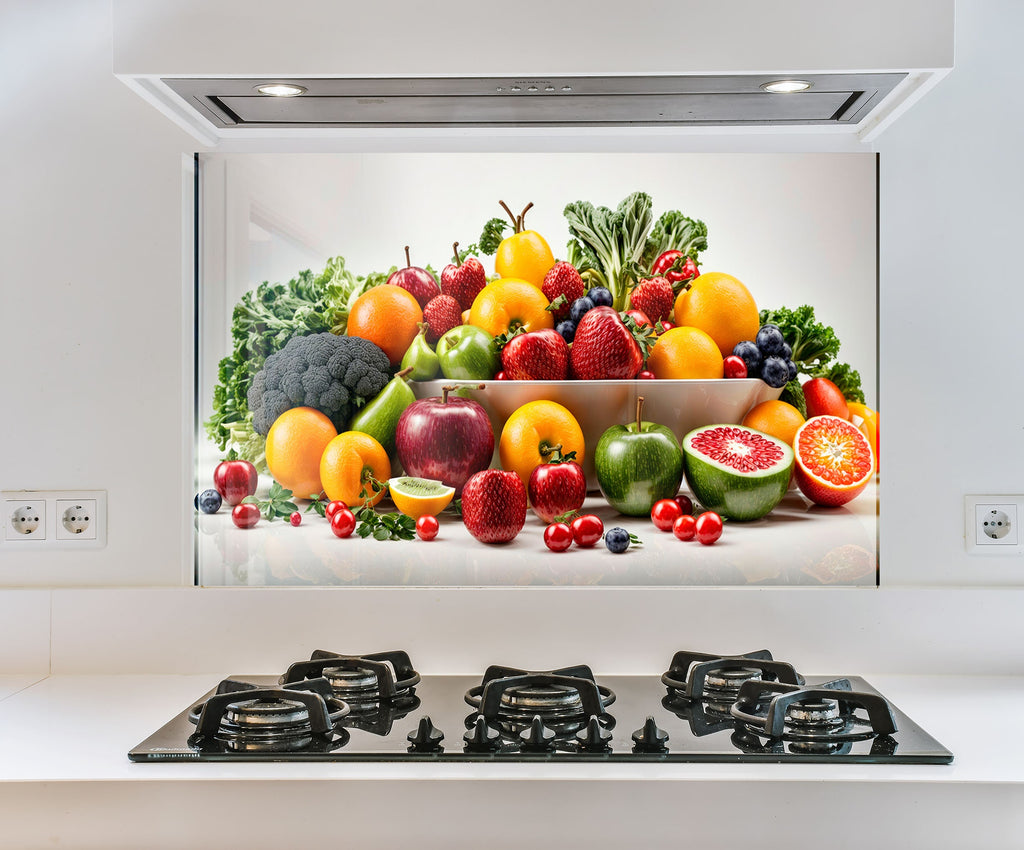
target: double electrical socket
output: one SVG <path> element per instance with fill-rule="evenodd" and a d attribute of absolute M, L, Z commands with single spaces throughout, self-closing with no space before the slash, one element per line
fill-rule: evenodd
<path fill-rule="evenodd" d="M 106 545 L 107 491 L 23 491 L 0 491 L 0 515 L 4 522 L 4 530 L 0 540 L 0 545 L 30 549 L 57 548 L 100 548 Z"/>
<path fill-rule="evenodd" d="M 1024 537 L 1020 533 L 1018 525 L 1024 518 L 1024 496 L 965 496 L 965 542 L 968 553 L 978 555 L 1015 555 L 1024 554 Z"/>

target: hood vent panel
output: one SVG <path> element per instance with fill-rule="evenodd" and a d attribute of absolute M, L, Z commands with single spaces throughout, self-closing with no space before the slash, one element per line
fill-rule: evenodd
<path fill-rule="evenodd" d="M 638 126 L 739 126 L 856 124 L 907 76 L 901 73 L 798 75 L 812 85 L 808 90 L 790 94 L 767 93 L 760 86 L 785 76 L 625 76 L 561 78 L 506 78 L 240 79 L 166 78 L 162 81 L 218 128 L 352 128 Z M 290 97 L 261 96 L 255 88 L 270 82 L 289 82 L 305 87 L 307 93 Z"/>

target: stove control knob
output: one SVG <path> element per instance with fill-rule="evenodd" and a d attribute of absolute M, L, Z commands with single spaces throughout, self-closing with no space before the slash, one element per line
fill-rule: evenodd
<path fill-rule="evenodd" d="M 658 727 L 653 717 L 649 716 L 642 728 L 635 731 L 632 735 L 635 752 L 646 752 L 650 753 L 667 752 L 667 742 L 669 738 L 668 734 Z"/>
<path fill-rule="evenodd" d="M 575 735 L 581 751 L 600 752 L 610 749 L 609 742 L 613 734 L 601 724 L 597 715 L 591 715 L 586 727 Z"/>
<path fill-rule="evenodd" d="M 520 739 L 522 743 L 522 750 L 526 752 L 543 752 L 554 748 L 555 732 L 545 725 L 540 715 L 535 715 L 529 728 L 523 730 L 520 734 Z"/>
<path fill-rule="evenodd" d="M 424 715 L 420 721 L 416 730 L 407 736 L 410 743 L 409 752 L 439 752 L 443 749 L 441 745 L 444 735 L 438 728 L 434 726 L 429 716 Z"/>
<path fill-rule="evenodd" d="M 477 715 L 474 725 L 464 734 L 465 750 L 472 752 L 487 752 L 497 750 L 500 745 L 500 733 L 488 725 L 485 718 L 481 715 Z"/>

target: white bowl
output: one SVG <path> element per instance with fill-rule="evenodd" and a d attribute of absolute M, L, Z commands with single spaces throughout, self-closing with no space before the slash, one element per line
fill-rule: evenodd
<path fill-rule="evenodd" d="M 444 386 L 453 386 L 482 405 L 490 417 L 495 436 L 495 463 L 497 463 L 497 448 L 505 421 L 516 409 L 529 402 L 540 400 L 555 401 L 569 409 L 578 421 L 584 434 L 585 450 L 582 463 L 590 489 L 598 489 L 593 460 L 593 450 L 604 431 L 610 426 L 635 421 L 637 397 L 644 396 L 643 420 L 668 426 L 681 441 L 684 435 L 695 428 L 711 424 L 738 424 L 753 406 L 763 401 L 780 397 L 781 389 L 772 388 L 758 379 L 683 380 L 647 380 L 565 381 L 454 381 L 440 380 L 411 383 L 417 398 L 440 396 Z"/>

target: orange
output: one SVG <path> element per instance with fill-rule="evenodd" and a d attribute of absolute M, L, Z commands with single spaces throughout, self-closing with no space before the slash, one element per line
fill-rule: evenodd
<path fill-rule="evenodd" d="M 794 442 L 794 451 L 796 458 L 795 476 L 801 492 L 816 505 L 835 507 L 845 504 L 858 496 L 866 487 L 874 473 L 874 455 L 868 439 L 855 425 L 839 417 L 826 414 L 809 418 L 798 430 Z"/>
<path fill-rule="evenodd" d="M 879 455 L 879 416 L 877 412 L 858 402 L 848 401 L 847 405 L 850 412 L 850 421 L 858 427 L 868 438 L 875 456 L 875 472 L 878 473 Z"/>
<path fill-rule="evenodd" d="M 545 276 L 555 263 L 551 249 L 545 239 L 537 231 L 527 230 L 518 232 L 506 238 L 500 243 L 495 256 L 495 272 L 502 278 L 517 278 L 525 280 L 540 288 Z"/>
<path fill-rule="evenodd" d="M 675 300 L 673 322 L 678 326 L 691 326 L 701 329 L 714 339 L 720 351 L 725 355 L 731 354 L 736 344 L 741 341 L 755 339 L 760 326 L 758 309 L 751 294 L 744 284 L 733 276 L 718 272 L 707 272 L 698 276 L 688 289 L 681 292 Z"/>
<path fill-rule="evenodd" d="M 357 298 L 351 306 L 347 322 L 347 335 L 368 340 L 379 346 L 388 357 L 392 365 L 398 364 L 418 332 L 418 324 L 423 321 L 422 311 L 414 296 L 402 287 L 390 284 L 381 284 L 370 289 Z"/>
<path fill-rule="evenodd" d="M 519 327 L 532 331 L 554 327 L 553 314 L 546 309 L 550 302 L 538 287 L 524 280 L 516 278 L 502 278 L 488 284 L 478 293 L 470 309 L 470 324 L 480 327 L 495 337 Z"/>
<path fill-rule="evenodd" d="M 304 499 L 319 495 L 323 489 L 320 477 L 320 461 L 324 450 L 333 438 L 337 436 L 337 431 L 330 418 L 320 411 L 309 407 L 297 407 L 285 411 L 273 423 L 267 435 L 265 452 L 268 469 L 275 480 L 283 487 L 292 491 L 295 497 Z"/>
<path fill-rule="evenodd" d="M 324 449 L 319 465 L 320 477 L 328 501 L 341 500 L 354 509 L 364 503 L 376 505 L 386 493 L 385 484 L 391 476 L 391 467 L 387 453 L 381 444 L 371 436 L 358 431 L 346 431 L 333 438 Z M 376 490 L 373 485 L 373 481 L 380 482 Z"/>
<path fill-rule="evenodd" d="M 741 424 L 784 441 L 792 447 L 797 430 L 805 422 L 805 418 L 795 406 L 779 400 L 767 400 L 756 405 L 748 411 Z"/>
<path fill-rule="evenodd" d="M 516 472 L 525 485 L 529 482 L 531 473 L 537 465 L 548 462 L 551 458 L 550 450 L 557 446 L 563 457 L 570 452 L 576 452 L 574 460 L 582 466 L 585 452 L 585 441 L 581 427 L 571 412 L 561 404 L 547 400 L 539 400 L 525 404 L 518 408 L 508 417 L 502 430 L 499 442 L 499 458 L 503 470 Z"/>
<path fill-rule="evenodd" d="M 647 360 L 647 368 L 659 379 L 717 379 L 723 377 L 724 371 L 722 354 L 715 342 L 706 332 L 694 327 L 685 326 L 673 328 L 658 336 Z"/>

